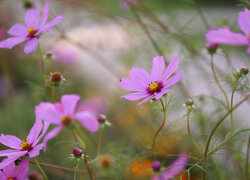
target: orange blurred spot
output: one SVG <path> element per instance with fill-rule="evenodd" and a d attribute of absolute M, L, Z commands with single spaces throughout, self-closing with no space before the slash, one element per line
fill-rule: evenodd
<path fill-rule="evenodd" d="M 132 162 L 131 166 L 128 167 L 125 173 L 128 176 L 132 178 L 144 178 L 152 175 L 152 170 L 151 165 L 153 161 L 149 159 L 146 159 L 138 158 Z"/>

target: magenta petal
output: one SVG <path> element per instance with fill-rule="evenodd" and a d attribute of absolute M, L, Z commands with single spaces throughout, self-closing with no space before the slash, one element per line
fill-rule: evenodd
<path fill-rule="evenodd" d="M 40 16 L 40 12 L 38 8 L 31 8 L 33 9 L 29 9 L 26 11 L 25 18 L 25 22 L 28 28 L 34 27 L 32 28 L 37 29 L 38 27 Z"/>
<path fill-rule="evenodd" d="M 159 92 L 155 93 L 155 96 L 154 97 L 158 100 L 164 95 L 171 92 L 171 90 L 169 89 L 163 89 Z"/>
<path fill-rule="evenodd" d="M 134 81 L 133 79 L 123 78 L 122 77 L 120 84 L 119 82 L 120 87 L 121 87 L 126 90 L 133 91 L 143 91 L 147 89 L 147 86 L 146 86 L 142 84 L 138 81 Z"/>
<path fill-rule="evenodd" d="M 75 112 L 80 99 L 80 96 L 78 95 L 74 95 L 74 94 L 72 95 L 63 95 L 61 99 L 61 103 L 63 107 L 64 113 L 65 115 L 69 115 L 69 116 L 73 114 Z"/>
<path fill-rule="evenodd" d="M 50 124 L 46 121 L 43 121 L 44 125 L 43 123 L 43 128 L 42 132 L 39 137 L 38 137 L 34 143 L 35 146 L 44 136 L 47 131 Z"/>
<path fill-rule="evenodd" d="M 42 19 L 41 18 L 39 29 L 43 27 L 47 21 L 49 13 L 49 6 L 47 1 L 44 7 Z"/>
<path fill-rule="evenodd" d="M 27 141 L 28 143 L 33 145 L 38 137 L 43 127 L 43 125 L 41 121 L 36 121 L 30 131 L 28 136 L 27 137 Z"/>
<path fill-rule="evenodd" d="M 245 12 L 240 12 L 238 18 L 238 23 L 242 31 L 248 36 L 250 35 L 250 9 L 249 11 L 246 7 L 244 11 Z"/>
<path fill-rule="evenodd" d="M 20 149 L 20 145 L 22 141 L 17 137 L 16 136 L 8 135 L 1 134 L 0 139 L 0 143 L 1 143 L 6 146 L 16 149 Z"/>
<path fill-rule="evenodd" d="M 130 74 L 131 79 L 134 79 L 132 80 L 137 81 L 144 84 L 145 85 L 147 85 L 151 83 L 152 79 L 150 76 L 144 69 L 136 67 L 132 67 L 132 70 L 129 72 Z"/>
<path fill-rule="evenodd" d="M 28 170 L 29 161 L 26 156 L 21 162 L 16 172 L 16 176 L 17 180 L 23 180 L 25 177 L 28 171 Z"/>
<path fill-rule="evenodd" d="M 0 42 L 0 48 L 4 48 L 11 49 L 15 46 L 29 39 L 26 37 L 11 37 L 13 38 L 9 38 L 5 40 Z"/>
<path fill-rule="evenodd" d="M 81 125 L 87 129 L 91 132 L 93 133 L 99 130 L 99 123 L 96 118 L 95 116 L 88 112 L 84 111 L 80 112 L 77 112 L 74 116 L 74 118 L 78 120 L 81 124 Z"/>
<path fill-rule="evenodd" d="M 17 154 L 15 153 L 19 153 L 21 150 L 22 149 L 19 150 L 13 149 L 10 149 L 6 150 L 0 150 L 0 157 L 8 157 L 6 156 L 10 157 Z"/>
<path fill-rule="evenodd" d="M 163 83 L 164 88 L 167 88 L 179 82 L 182 78 L 183 70 L 180 71 L 173 76 Z"/>
<path fill-rule="evenodd" d="M 63 126 L 59 126 L 55 128 L 51 130 L 51 131 L 47 133 L 43 140 L 44 147 L 44 151 L 46 151 L 46 147 L 47 141 L 48 141 L 56 136 L 57 136 L 57 135 L 63 128 Z"/>
<path fill-rule="evenodd" d="M 58 16 L 52 20 L 43 27 L 42 27 L 40 31 L 43 32 L 43 31 L 47 31 L 51 30 L 52 27 L 58 24 L 63 21 L 63 16 Z"/>
<path fill-rule="evenodd" d="M 164 59 L 163 56 L 157 56 L 153 58 L 152 63 L 151 74 L 152 80 L 160 81 L 159 80 L 161 79 L 163 71 L 164 71 L 165 65 Z"/>
<path fill-rule="evenodd" d="M 126 99 L 131 101 L 135 101 L 145 97 L 149 95 L 147 92 L 134 92 L 136 93 L 132 93 L 127 95 L 121 96 L 122 97 Z"/>
<path fill-rule="evenodd" d="M 176 57 L 173 57 L 168 66 L 163 75 L 162 80 L 163 81 L 167 80 L 171 75 L 175 72 L 179 65 L 179 61 L 178 57 L 174 56 Z"/>
<path fill-rule="evenodd" d="M 26 151 L 21 151 L 17 152 L 14 154 L 4 159 L 3 160 L 0 164 L 0 169 L 1 169 L 6 166 L 13 162 L 22 156 L 23 156 L 28 152 Z"/>
<path fill-rule="evenodd" d="M 144 100 L 137 104 L 138 105 L 140 105 L 146 102 L 152 98 L 154 96 L 152 95 L 149 96 L 144 99 Z"/>
<path fill-rule="evenodd" d="M 3 172 L 1 170 L 0 172 L 0 180 L 6 180 L 7 178 Z"/>
<path fill-rule="evenodd" d="M 38 39 L 35 37 L 29 40 L 28 41 L 26 44 L 25 49 L 24 47 L 24 52 L 27 54 L 32 52 L 36 50 L 38 45 Z"/>
<path fill-rule="evenodd" d="M 14 25 L 9 29 L 7 33 L 10 35 L 15 36 L 26 36 L 28 35 L 28 31 L 26 27 L 21 24 L 16 24 Z"/>
<path fill-rule="evenodd" d="M 210 43 L 220 44 L 235 45 L 237 46 L 242 45 L 248 45 L 249 42 L 248 37 L 242 34 L 233 32 L 230 31 L 229 28 L 226 27 L 224 28 L 214 30 L 210 30 L 205 34 L 207 42 Z"/>
<path fill-rule="evenodd" d="M 30 158 L 32 158 L 38 156 L 40 153 L 40 151 L 44 146 L 43 142 L 42 144 L 37 145 L 31 148 L 33 149 L 29 151 L 28 154 Z"/>
<path fill-rule="evenodd" d="M 15 163 L 13 162 L 9 164 L 9 165 L 4 167 L 3 170 L 3 171 L 7 177 L 10 177 L 15 175 Z"/>

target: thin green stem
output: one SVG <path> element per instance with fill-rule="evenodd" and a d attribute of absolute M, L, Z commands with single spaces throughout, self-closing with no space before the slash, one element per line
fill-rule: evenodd
<path fill-rule="evenodd" d="M 196 8 L 199 15 L 204 25 L 207 29 L 210 29 L 210 26 L 207 20 L 200 7 L 196 1 L 197 0 L 192 0 L 193 3 L 195 7 Z"/>
<path fill-rule="evenodd" d="M 53 102 L 56 102 L 55 93 L 55 87 L 51 86 L 51 94 Z"/>
<path fill-rule="evenodd" d="M 249 135 L 247 147 L 246 158 L 245 162 L 245 166 L 246 180 L 250 179 L 249 178 L 249 161 L 250 147 L 250 133 Z"/>
<path fill-rule="evenodd" d="M 162 103 L 162 107 L 163 111 L 162 109 L 163 113 L 163 121 L 160 127 L 156 132 L 153 138 L 152 146 L 151 147 L 152 152 L 155 146 L 156 138 L 159 133 L 164 126 L 166 121 L 166 111 L 167 107 L 164 106 L 164 104 L 160 98 L 161 105 Z"/>
<path fill-rule="evenodd" d="M 78 162 L 77 167 L 77 171 L 79 172 L 80 180 L 83 180 L 83 176 L 81 171 L 80 170 L 80 164 Z"/>
<path fill-rule="evenodd" d="M 213 59 L 213 55 L 211 55 L 211 67 L 215 81 L 219 88 L 223 94 L 225 98 L 226 102 L 226 106 L 229 111 L 229 101 L 226 93 L 219 81 L 217 76 L 215 70 Z"/>
<path fill-rule="evenodd" d="M 101 148 L 102 138 L 103 131 L 103 127 L 101 127 L 99 132 L 98 143 L 97 152 L 97 156 L 99 156 L 101 152 Z"/>
<path fill-rule="evenodd" d="M 45 179 L 46 180 L 48 180 L 48 178 L 46 174 L 41 167 L 36 159 L 37 158 L 33 158 L 38 168 L 39 168 Z"/>
<path fill-rule="evenodd" d="M 209 152 L 207 156 L 209 156 L 214 153 L 218 149 L 226 143 L 227 143 L 228 140 L 232 137 L 234 130 L 234 122 L 233 117 L 233 113 L 232 110 L 230 114 L 231 124 L 231 129 L 230 133 L 224 141 L 217 146 L 212 150 Z M 231 96 L 231 100 L 230 109 L 232 109 L 233 105 L 233 100 L 236 87 L 238 83 L 238 79 L 236 79 L 232 92 Z"/>
<path fill-rule="evenodd" d="M 38 47 L 40 55 L 41 65 L 42 73 L 45 74 L 44 61 L 44 56 L 40 45 L 38 42 Z"/>
<path fill-rule="evenodd" d="M 192 136 L 189 123 L 190 115 L 191 111 L 189 110 L 188 109 L 187 116 L 187 124 L 188 134 L 191 140 L 198 150 L 200 154 L 201 158 L 202 159 L 203 159 L 203 155 L 202 151 L 200 147 L 197 143 Z"/>

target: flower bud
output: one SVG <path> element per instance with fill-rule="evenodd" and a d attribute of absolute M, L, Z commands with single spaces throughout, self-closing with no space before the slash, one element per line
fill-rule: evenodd
<path fill-rule="evenodd" d="M 107 118 L 106 115 L 102 114 L 99 114 L 97 120 L 98 118 L 99 123 L 101 123 L 105 122 Z"/>
<path fill-rule="evenodd" d="M 23 7 L 26 9 L 34 8 L 33 7 L 33 3 L 29 0 L 25 0 L 23 3 Z"/>
<path fill-rule="evenodd" d="M 83 152 L 80 148 L 76 147 L 74 147 L 73 150 L 73 155 L 77 158 L 81 157 L 83 153 Z"/>
<path fill-rule="evenodd" d="M 218 49 L 218 44 L 212 43 L 208 43 L 206 46 L 206 48 L 210 54 L 212 54 L 216 53 L 217 47 Z"/>
<path fill-rule="evenodd" d="M 192 106 L 194 103 L 195 102 L 191 99 L 189 99 L 185 102 L 186 106 Z"/>
<path fill-rule="evenodd" d="M 64 78 L 60 73 L 56 72 L 52 73 L 51 71 L 49 78 L 50 83 L 51 81 L 51 85 L 56 86 L 58 86 L 62 84 L 65 80 Z"/>
<path fill-rule="evenodd" d="M 161 169 L 161 165 L 160 161 L 154 161 L 151 166 L 154 171 L 157 172 Z"/>
<path fill-rule="evenodd" d="M 243 66 L 240 70 L 240 71 L 243 75 L 247 75 L 249 73 L 249 69 L 247 67 Z"/>

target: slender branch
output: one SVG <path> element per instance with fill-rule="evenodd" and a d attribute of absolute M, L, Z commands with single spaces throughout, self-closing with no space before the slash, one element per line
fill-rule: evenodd
<path fill-rule="evenodd" d="M 40 43 L 38 43 L 38 47 L 40 55 L 41 65 L 42 73 L 45 74 L 44 61 L 44 56 L 41 48 Z"/>
<path fill-rule="evenodd" d="M 101 127 L 99 132 L 98 143 L 97 152 L 97 156 L 99 156 L 101 152 L 101 148 L 102 138 L 103 131 L 103 127 Z"/>
<path fill-rule="evenodd" d="M 204 25 L 207 29 L 210 29 L 210 26 L 206 18 L 201 9 L 196 0 L 192 0 L 193 3 L 195 7 L 196 8 L 199 15 Z"/>
<path fill-rule="evenodd" d="M 37 158 L 33 158 L 36 164 L 40 170 L 43 175 L 45 179 L 46 180 L 48 180 L 48 178 L 46 174 L 43 170 L 40 165 L 36 159 Z"/>
<path fill-rule="evenodd" d="M 247 147 L 246 158 L 245 162 L 246 180 L 250 179 L 249 178 L 249 161 L 250 147 L 250 133 L 249 135 Z"/>

